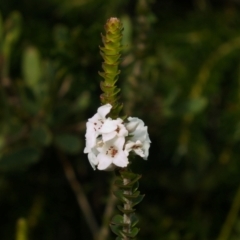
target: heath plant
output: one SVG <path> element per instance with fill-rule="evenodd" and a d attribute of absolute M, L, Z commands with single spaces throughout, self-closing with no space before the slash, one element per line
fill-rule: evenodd
<path fill-rule="evenodd" d="M 120 74 L 119 65 L 122 47 L 121 43 L 122 37 L 123 27 L 121 22 L 118 18 L 112 17 L 105 23 L 105 35 L 102 35 L 103 46 L 99 48 L 104 61 L 102 64 L 103 71 L 99 73 L 103 80 L 100 85 L 103 92 L 100 97 L 101 105 L 94 116 L 87 121 L 86 140 L 86 146 L 83 152 L 87 154 L 89 161 L 94 170 L 115 171 L 116 175 L 115 185 L 118 189 L 113 193 L 122 204 L 117 206 L 122 214 L 117 215 L 112 218 L 110 225 L 111 229 L 117 236 L 116 240 L 124 240 L 135 239 L 140 229 L 137 227 L 138 219 L 136 216 L 134 207 L 142 200 L 144 196 L 138 190 L 140 175 L 133 173 L 129 167 L 136 154 L 146 160 L 149 154 L 150 141 L 147 127 L 142 120 L 136 117 L 128 117 L 120 115 L 123 105 L 120 101 L 119 96 L 120 89 L 116 85 Z"/>

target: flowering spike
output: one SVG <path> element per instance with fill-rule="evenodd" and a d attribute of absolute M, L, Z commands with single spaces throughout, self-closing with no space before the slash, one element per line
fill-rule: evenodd
<path fill-rule="evenodd" d="M 121 55 L 120 52 L 122 49 L 121 41 L 122 39 L 122 32 L 123 28 L 122 24 L 118 18 L 113 17 L 108 19 L 105 25 L 105 29 L 106 35 L 102 35 L 102 41 L 104 46 L 100 47 L 100 53 L 104 61 L 102 65 L 103 71 L 98 74 L 105 79 L 100 85 L 103 92 L 100 97 L 102 104 L 110 104 L 113 106 L 109 115 L 109 116 L 113 118 L 117 118 L 122 108 L 122 104 L 118 103 L 120 89 L 115 86 L 115 84 L 118 79 L 118 75 L 120 74 L 120 70 L 118 69 L 119 65 L 119 59 Z"/>
<path fill-rule="evenodd" d="M 129 171 L 129 165 L 131 162 L 131 156 L 137 155 L 147 160 L 149 153 L 150 141 L 147 127 L 142 120 L 135 117 L 126 117 L 119 118 L 119 113 L 123 107 L 119 102 L 119 95 L 120 89 L 115 85 L 118 79 L 120 73 L 119 66 L 120 52 L 122 48 L 121 42 L 123 29 L 122 24 L 117 18 L 110 18 L 105 25 L 106 36 L 102 35 L 103 47 L 100 47 L 100 53 L 104 61 L 102 65 L 103 72 L 99 72 L 99 75 L 105 80 L 100 82 L 100 86 L 103 92 L 100 96 L 102 106 L 98 108 L 97 112 L 92 118 L 88 119 L 86 137 L 86 146 L 83 152 L 88 154 L 88 158 L 91 165 L 94 169 L 110 171 L 116 169 L 120 171 L 115 183 L 119 190 L 114 191 L 114 195 L 122 202 L 123 206 L 119 205 L 117 207 L 124 216 L 116 215 L 112 220 L 110 226 L 112 230 L 117 236 L 116 240 L 125 240 L 136 239 L 139 230 L 136 226 L 138 219 L 136 216 L 134 207 L 141 202 L 144 197 L 138 190 L 139 185 L 138 181 L 142 176 Z"/>

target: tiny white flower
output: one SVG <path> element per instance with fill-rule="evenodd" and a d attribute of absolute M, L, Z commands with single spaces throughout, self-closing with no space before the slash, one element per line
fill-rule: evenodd
<path fill-rule="evenodd" d="M 108 141 L 112 139 L 117 136 L 118 137 L 124 137 L 128 135 L 128 132 L 126 128 L 123 124 L 123 120 L 119 118 L 115 120 L 113 120 L 110 118 L 108 118 L 104 123 L 101 128 L 100 132 L 102 133 L 102 137 L 104 142 Z"/>
<path fill-rule="evenodd" d="M 148 133 L 147 128 L 148 127 L 144 126 L 144 122 L 141 119 L 129 117 L 128 120 L 129 122 L 125 124 L 126 127 L 129 131 L 129 135 L 131 136 L 126 144 L 125 149 L 125 153 L 129 152 L 132 150 L 138 155 L 142 157 L 146 160 L 147 160 L 149 153 L 149 149 L 151 141 L 150 141 Z"/>
<path fill-rule="evenodd" d="M 128 141 L 127 142 L 125 146 L 125 153 L 128 157 L 130 151 L 132 151 L 132 150 L 138 155 L 144 158 L 145 156 L 144 152 L 142 148 L 143 148 L 143 143 L 142 145 L 141 141 L 137 140 L 136 142 Z"/>
<path fill-rule="evenodd" d="M 85 134 L 86 140 L 86 146 L 84 150 L 84 153 L 88 153 L 92 151 L 91 150 L 96 144 L 96 140 L 97 138 L 100 134 L 100 132 L 99 132 L 106 119 L 106 116 L 110 111 L 112 107 L 110 104 L 107 104 L 100 107 L 99 107 L 97 112 L 93 117 L 89 119 L 86 125 L 87 127 L 86 136 Z"/>
<path fill-rule="evenodd" d="M 110 168 L 111 168 L 111 170 L 114 165 L 122 168 L 127 166 L 129 162 L 128 163 L 128 159 L 124 151 L 123 150 L 123 146 L 125 142 L 125 138 L 121 137 L 117 137 L 109 141 L 105 142 L 103 146 L 99 148 L 97 148 L 99 152 L 99 154 L 97 156 L 98 164 L 97 168 L 100 170 L 107 170 Z"/>

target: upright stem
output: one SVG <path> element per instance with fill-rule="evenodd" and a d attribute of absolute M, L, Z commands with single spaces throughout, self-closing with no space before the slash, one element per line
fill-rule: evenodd
<path fill-rule="evenodd" d="M 133 213 L 124 213 L 123 216 L 123 224 L 124 222 L 123 231 L 125 233 L 130 233 L 131 229 L 131 214 Z M 128 199 L 126 199 L 126 202 L 124 204 L 124 210 L 126 210 L 126 212 L 130 210 L 132 210 L 132 201 Z M 132 194 L 132 189 L 128 189 L 130 190 L 124 190 L 124 192 L 123 193 L 129 196 L 133 195 Z M 130 179 L 126 178 L 123 179 L 123 184 L 126 185 L 130 183 Z M 126 236 L 125 235 L 124 240 L 128 240 L 130 239 Z"/>
<path fill-rule="evenodd" d="M 115 240 L 125 240 L 136 239 L 137 233 L 138 235 L 139 230 L 136 226 L 138 219 L 135 214 L 135 210 L 133 207 L 143 200 L 144 195 L 140 195 L 140 193 L 138 190 L 138 181 L 141 177 L 140 175 L 132 173 L 128 168 L 119 170 L 120 176 L 116 178 L 115 184 L 119 189 L 113 193 L 123 203 L 123 207 L 118 204 L 118 208 L 122 213 L 122 215 L 118 215 L 114 216 L 111 222 L 110 226 L 113 232 L 118 236 Z"/>

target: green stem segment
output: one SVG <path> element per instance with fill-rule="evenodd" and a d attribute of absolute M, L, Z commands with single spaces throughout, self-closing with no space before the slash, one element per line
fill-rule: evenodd
<path fill-rule="evenodd" d="M 120 205 L 118 205 L 118 209 L 124 214 L 122 215 L 118 215 L 114 216 L 111 222 L 110 226 L 113 232 L 118 236 L 115 240 L 128 240 L 135 239 L 140 229 L 136 227 L 137 222 L 138 224 L 138 219 L 135 214 L 135 210 L 133 207 L 142 201 L 144 195 L 140 195 L 138 188 L 139 184 L 138 181 L 141 177 L 141 176 L 128 171 L 128 169 L 120 169 L 120 175 L 116 178 L 115 185 L 120 189 L 114 192 L 115 196 L 123 203 L 123 207 Z"/>
<path fill-rule="evenodd" d="M 118 18 L 111 18 L 106 21 L 105 27 L 106 35 L 102 35 L 103 47 L 100 47 L 100 53 L 104 60 L 102 64 L 103 72 L 99 72 L 100 76 L 104 78 L 104 82 L 102 80 L 100 86 L 103 92 L 103 93 L 100 97 L 102 105 L 108 103 L 113 106 L 110 115 L 113 118 L 117 118 L 122 108 L 122 104 L 118 103 L 120 89 L 115 86 L 118 79 L 118 75 L 120 74 L 120 70 L 118 69 L 119 65 L 119 60 L 121 55 L 120 53 L 122 49 L 122 45 L 121 44 L 123 27 L 122 24 Z"/>

